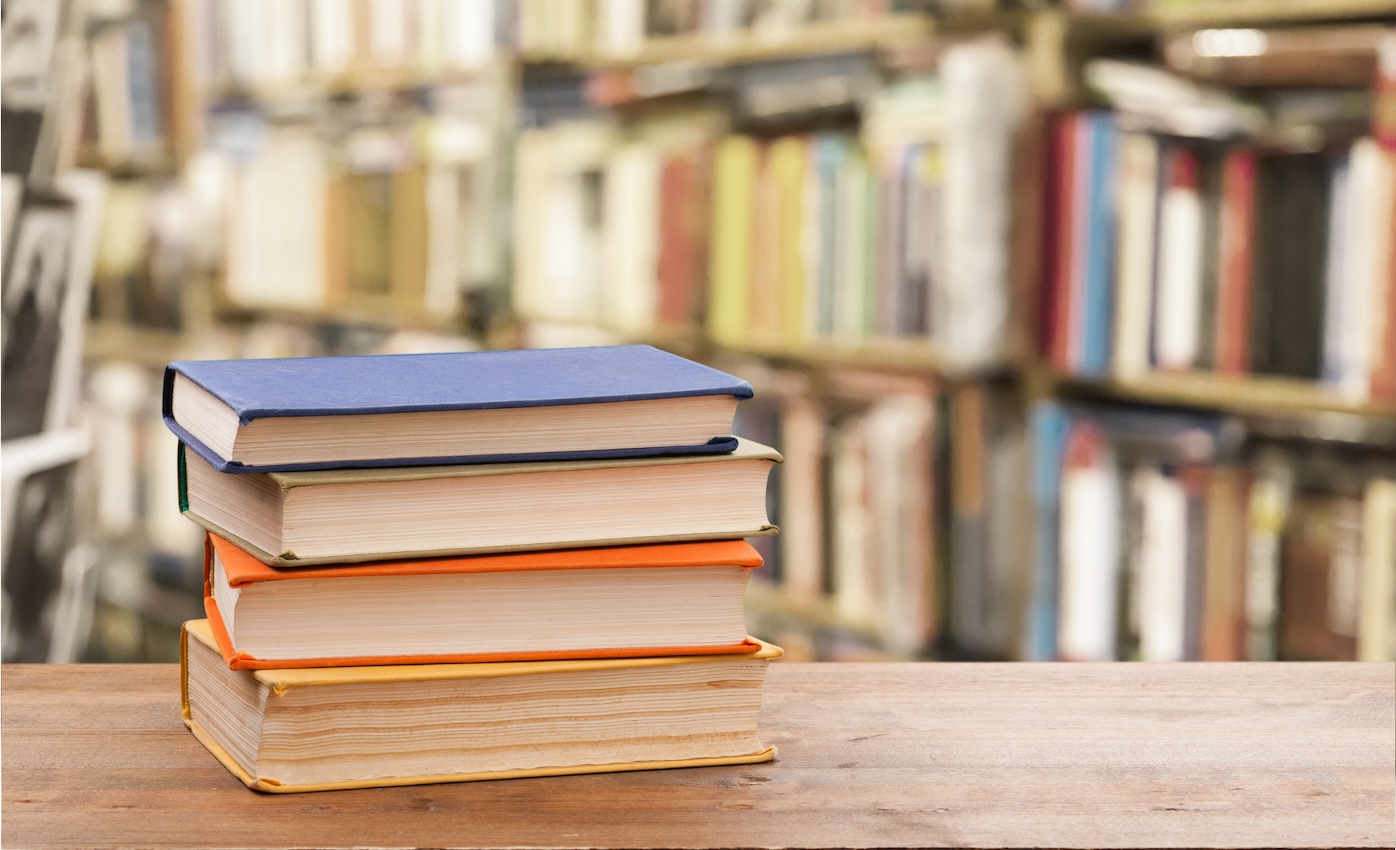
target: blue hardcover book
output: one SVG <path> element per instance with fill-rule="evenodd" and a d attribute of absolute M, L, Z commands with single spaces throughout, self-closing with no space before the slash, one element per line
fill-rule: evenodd
<path fill-rule="evenodd" d="M 1117 186 L 1116 148 L 1118 136 L 1112 115 L 1102 112 L 1089 115 L 1090 167 L 1087 194 L 1087 251 L 1084 264 L 1083 312 L 1079 326 L 1083 334 L 1079 372 L 1089 375 L 1103 375 L 1109 370 L 1112 345 L 1111 334 L 1114 310 L 1113 290 L 1115 233 L 1114 209 Z"/>
<path fill-rule="evenodd" d="M 1060 489 L 1065 446 L 1071 425 L 1071 416 L 1063 406 L 1054 402 L 1042 402 L 1035 406 L 1031 415 L 1031 430 L 1033 461 L 1033 499 L 1036 521 L 1032 586 L 1023 657 L 1027 661 L 1056 661 L 1057 654 L 1060 542 Z"/>
<path fill-rule="evenodd" d="M 731 452 L 737 446 L 731 427 L 738 402 L 753 395 L 752 386 L 742 379 L 646 345 L 608 347 L 429 354 L 172 362 L 165 371 L 162 412 L 167 426 L 192 450 L 222 472 L 258 472 Z"/>

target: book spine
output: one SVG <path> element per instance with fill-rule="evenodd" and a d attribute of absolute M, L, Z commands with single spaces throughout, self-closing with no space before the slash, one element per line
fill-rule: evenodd
<path fill-rule="evenodd" d="M 752 195 L 757 175 L 758 152 L 756 143 L 751 139 L 735 136 L 721 140 L 715 153 L 712 213 L 711 276 L 707 320 L 709 334 L 720 343 L 739 345 L 745 338 L 748 323 L 747 296 L 750 286 L 751 233 L 754 225 Z"/>
<path fill-rule="evenodd" d="M 1150 309 L 1155 262 L 1155 243 L 1158 202 L 1159 146 L 1153 135 L 1137 132 L 1121 133 L 1119 144 L 1120 203 L 1116 275 L 1116 295 L 1113 346 L 1113 374 L 1121 379 L 1145 374 L 1149 369 Z"/>
<path fill-rule="evenodd" d="M 1223 161 L 1221 182 L 1220 263 L 1216 331 L 1216 369 L 1223 374 L 1240 375 L 1249 370 L 1249 317 L 1251 309 L 1251 285 L 1254 251 L 1256 158 L 1253 151 L 1243 148 L 1234 148 L 1226 153 Z"/>
<path fill-rule="evenodd" d="M 1090 422 L 1074 425 L 1065 448 L 1061 486 L 1061 521 L 1059 657 L 1066 661 L 1113 661 L 1117 643 L 1117 621 L 1120 555 L 1119 551 L 1121 506 L 1116 465 L 1107 440 Z"/>
<path fill-rule="evenodd" d="M 1169 150 L 1166 161 L 1167 180 L 1160 206 L 1160 225 L 1158 255 L 1158 287 L 1154 329 L 1155 345 L 1154 357 L 1159 368 L 1170 370 L 1189 370 L 1195 365 L 1198 353 L 1198 323 L 1201 264 L 1202 210 L 1199 192 L 1199 162 L 1196 153 L 1185 148 L 1176 147 Z"/>
<path fill-rule="evenodd" d="M 1108 371 L 1110 362 L 1112 319 L 1114 312 L 1114 285 L 1115 213 L 1117 186 L 1118 134 L 1111 113 L 1095 113 L 1090 117 L 1091 165 L 1087 205 L 1089 210 L 1086 228 L 1089 235 L 1083 289 L 1082 340 L 1079 371 L 1089 375 L 1103 375 Z"/>
<path fill-rule="evenodd" d="M 1031 416 L 1033 463 L 1033 496 L 1036 529 L 1033 573 L 1022 656 L 1025 660 L 1038 661 L 1055 660 L 1057 654 L 1060 536 L 1060 485 L 1065 445 L 1070 426 L 1070 416 L 1060 405 L 1048 402 L 1036 406 Z"/>

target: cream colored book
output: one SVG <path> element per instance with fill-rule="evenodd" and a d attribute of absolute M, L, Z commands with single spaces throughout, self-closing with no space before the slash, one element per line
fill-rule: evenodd
<path fill-rule="evenodd" d="M 180 483 L 181 510 L 201 526 L 231 541 L 264 563 L 279 566 L 305 566 L 417 557 L 748 537 L 774 533 L 765 508 L 768 472 L 782 457 L 771 448 L 742 439 L 732 453 L 593 460 L 238 474 L 219 472 L 195 452 L 182 452 Z"/>
<path fill-rule="evenodd" d="M 317 668 L 253 672 L 228 669 L 205 619 L 185 623 L 181 657 L 183 719 L 200 742 L 242 782 L 259 791 L 291 792 L 762 762 L 774 758 L 774 748 L 762 746 L 757 733 L 765 671 L 782 650 L 770 644 L 751 654 L 583 660 Z"/>

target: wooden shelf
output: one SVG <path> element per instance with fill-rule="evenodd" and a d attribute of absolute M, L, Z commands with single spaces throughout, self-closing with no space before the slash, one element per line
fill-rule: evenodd
<path fill-rule="evenodd" d="M 1396 18 L 1396 0 L 1201 0 L 1162 2 L 1155 0 L 1155 6 L 1145 16 L 1162 28 L 1227 27 L 1303 23 L 1317 23 L 1347 20 Z"/>
<path fill-rule="evenodd" d="M 91 361 L 122 360 L 162 368 L 169 362 L 181 358 L 185 349 L 185 340 L 180 331 L 137 326 L 115 321 L 94 321 L 86 324 L 84 356 Z"/>
<path fill-rule="evenodd" d="M 792 361 L 811 365 L 865 368 L 932 373 L 938 377 L 982 377 L 1009 372 L 1013 366 L 1008 358 L 980 364 L 961 364 L 946 356 L 943 349 L 928 340 L 885 338 L 854 342 L 832 340 L 811 342 L 795 346 L 765 344 L 753 341 L 736 345 L 712 343 L 716 350 L 770 359 Z"/>
<path fill-rule="evenodd" d="M 214 310 L 215 317 L 221 321 L 234 324 L 261 321 L 272 321 L 294 324 L 354 326 L 380 329 L 385 331 L 408 330 L 426 330 L 442 333 L 461 333 L 461 328 L 452 316 L 430 314 L 420 309 L 410 309 L 382 301 L 365 300 L 361 303 L 352 300 L 342 304 L 317 308 L 248 305 L 231 301 L 220 295 Z"/>
<path fill-rule="evenodd" d="M 102 171 L 117 179 L 173 179 L 180 174 L 180 165 L 176 158 L 168 151 L 153 152 L 146 155 L 135 155 L 117 158 L 105 156 L 95 149 L 80 149 L 75 158 L 76 168 Z"/>
<path fill-rule="evenodd" d="M 395 67 L 369 67 L 352 69 L 331 74 L 308 74 L 292 78 L 259 80 L 251 82 L 217 84 L 204 90 L 202 100 L 206 103 L 216 103 L 245 101 L 259 104 L 292 106 L 305 103 L 313 103 L 330 98 L 376 92 L 393 92 L 437 86 L 473 83 L 490 77 L 497 69 L 497 64 L 478 67 L 446 66 L 433 68 Z M 501 58 L 500 64 L 508 60 Z"/>
<path fill-rule="evenodd" d="M 1209 409 L 1242 414 L 1280 415 L 1293 414 L 1337 413 L 1396 420 L 1396 404 L 1353 400 L 1315 382 L 1266 376 L 1236 377 L 1203 373 L 1185 374 L 1156 374 L 1133 379 L 1092 379 L 1056 375 L 1050 380 L 1065 395 Z"/>
<path fill-rule="evenodd" d="M 796 58 L 848 51 L 868 50 L 928 38 L 935 30 L 934 20 L 925 16 L 898 15 L 867 20 L 821 22 L 783 33 L 762 34 L 748 31 L 722 37 L 705 34 L 675 36 L 648 40 L 631 52 L 621 53 L 588 52 L 580 54 L 525 53 L 520 58 L 526 64 L 565 64 L 589 69 L 622 68 L 676 62 L 696 62 L 717 64 L 742 63 Z"/>

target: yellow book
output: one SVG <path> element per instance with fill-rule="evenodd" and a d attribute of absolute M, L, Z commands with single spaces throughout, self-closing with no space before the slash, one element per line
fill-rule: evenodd
<path fill-rule="evenodd" d="M 753 194 L 758 172 L 758 144 L 752 138 L 731 135 L 717 145 L 714 161 L 709 299 L 707 321 L 709 333 L 716 342 L 735 345 L 744 341 L 749 321 L 749 296 L 751 272 L 753 217 Z"/>
<path fill-rule="evenodd" d="M 806 177 L 808 141 L 803 137 L 789 136 L 772 143 L 770 148 L 768 170 L 779 200 L 775 250 L 777 254 L 775 286 L 778 294 L 779 333 L 782 344 L 797 346 L 805 341 L 805 282 L 807 277 L 804 238 L 805 201 L 804 192 Z"/>
<path fill-rule="evenodd" d="M 767 643 L 751 654 L 583 660 L 315 668 L 250 671 L 228 669 L 205 619 L 185 623 L 181 649 L 182 713 L 186 725 L 223 765 L 255 791 L 294 792 L 762 762 L 774 758 L 775 750 L 759 743 L 757 728 L 765 670 L 782 650 Z"/>
<path fill-rule="evenodd" d="M 1362 661 L 1396 661 L 1396 479 L 1375 478 L 1367 483 L 1363 504 L 1362 566 L 1359 580 L 1360 604 L 1358 615 L 1357 658 Z"/>

